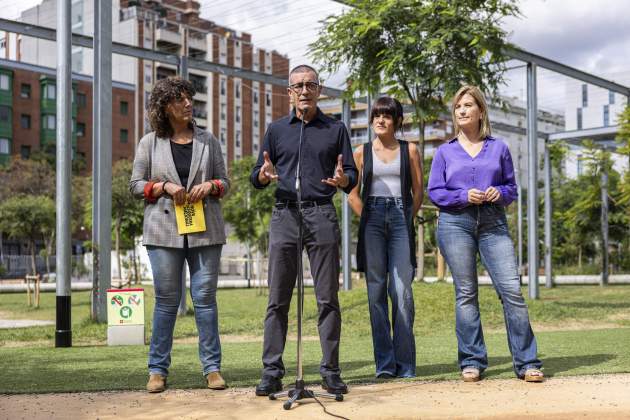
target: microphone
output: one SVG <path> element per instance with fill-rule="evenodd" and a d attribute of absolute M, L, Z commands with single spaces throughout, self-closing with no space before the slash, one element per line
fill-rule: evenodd
<path fill-rule="evenodd" d="M 298 201 L 301 201 L 301 154 L 303 133 L 305 122 L 305 118 L 304 120 L 305 115 L 309 112 L 310 108 L 307 104 L 302 110 L 302 114 L 300 132 L 298 148 L 298 160 L 296 170 L 296 176 L 295 185 L 297 196 Z M 297 112 L 297 105 L 296 107 L 296 114 Z"/>

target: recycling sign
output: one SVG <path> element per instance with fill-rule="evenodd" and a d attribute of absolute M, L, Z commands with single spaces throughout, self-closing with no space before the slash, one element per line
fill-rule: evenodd
<path fill-rule="evenodd" d="M 144 325 L 144 289 L 110 289 L 107 291 L 108 313 L 108 323 L 110 326 L 125 325 Z"/>

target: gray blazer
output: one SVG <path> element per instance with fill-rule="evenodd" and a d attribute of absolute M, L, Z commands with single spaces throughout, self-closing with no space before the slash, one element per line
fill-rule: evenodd
<path fill-rule="evenodd" d="M 181 185 L 171 152 L 170 139 L 156 137 L 155 133 L 151 132 L 143 137 L 138 144 L 134 161 L 132 174 L 129 184 L 130 191 L 137 198 L 143 198 L 145 186 L 149 180 L 157 182 L 166 181 Z M 224 184 L 226 194 L 229 185 L 220 145 L 217 139 L 210 133 L 195 127 L 193 137 L 193 147 L 190 173 L 186 190 L 190 191 L 193 186 L 213 179 L 219 179 Z M 143 245 L 149 245 L 176 248 L 184 248 L 184 236 L 178 234 L 173 200 L 167 195 L 163 195 L 154 203 L 145 202 L 143 229 Z M 204 201 L 206 232 L 188 234 L 188 247 L 196 247 L 226 243 L 225 227 L 219 199 L 215 196 L 207 196 Z"/>

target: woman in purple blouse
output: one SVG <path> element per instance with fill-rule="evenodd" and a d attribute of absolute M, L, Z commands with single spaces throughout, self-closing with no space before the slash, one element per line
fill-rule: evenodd
<path fill-rule="evenodd" d="M 537 357 L 537 344 L 529 321 L 528 310 L 521 292 L 513 243 L 509 234 L 504 208 L 517 197 L 513 165 L 509 149 L 504 142 L 491 136 L 488 108 L 482 93 L 476 86 L 463 86 L 453 98 L 452 116 L 457 137 L 439 147 L 433 159 L 427 194 L 440 210 L 437 234 L 439 247 L 452 273 L 456 300 L 456 333 L 458 341 L 458 359 L 464 381 L 477 382 L 488 364 L 487 355 L 480 318 L 478 301 L 477 252 L 490 276 L 496 291 L 503 305 L 509 348 L 512 354 L 514 371 L 518 377 L 529 382 L 541 382 L 544 378 L 541 361 Z"/>

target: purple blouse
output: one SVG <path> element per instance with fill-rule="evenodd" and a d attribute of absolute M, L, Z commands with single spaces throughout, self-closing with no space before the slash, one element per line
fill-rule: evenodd
<path fill-rule="evenodd" d="M 502 195 L 496 203 L 506 206 L 517 198 L 517 190 L 512 159 L 507 145 L 501 140 L 488 136 L 485 140 L 480 152 L 474 159 L 465 151 L 456 138 L 452 139 L 438 148 L 433 159 L 428 185 L 428 195 L 432 202 L 441 209 L 462 209 L 472 204 L 468 202 L 468 190 L 474 188 L 484 192 L 489 186 L 494 186 Z"/>

